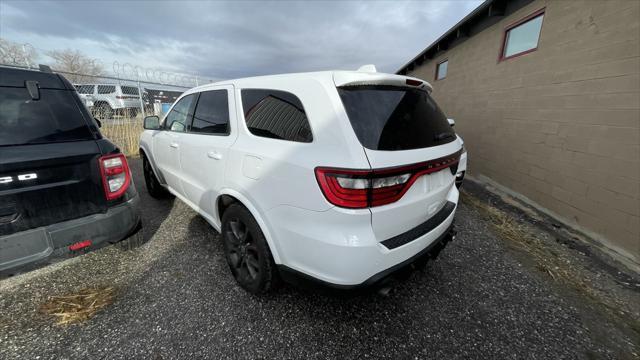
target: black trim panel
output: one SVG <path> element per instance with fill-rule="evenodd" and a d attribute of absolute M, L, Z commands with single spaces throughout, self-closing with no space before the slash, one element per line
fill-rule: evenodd
<path fill-rule="evenodd" d="M 455 203 L 448 201 L 443 208 L 426 221 L 419 225 L 408 231 L 381 242 L 385 247 L 391 250 L 406 244 L 417 239 L 422 236 L 433 230 L 449 217 L 456 207 Z"/>

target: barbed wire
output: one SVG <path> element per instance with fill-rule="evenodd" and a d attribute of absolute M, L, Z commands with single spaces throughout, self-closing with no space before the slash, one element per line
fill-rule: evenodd
<path fill-rule="evenodd" d="M 205 83 L 213 82 L 213 80 L 207 79 L 201 76 L 163 70 L 158 68 L 144 67 L 127 62 L 121 63 L 117 60 L 112 63 L 111 69 L 114 76 L 104 75 L 106 76 L 81 74 L 78 75 L 92 76 L 106 79 L 123 80 L 137 82 L 142 82 L 179 87 L 184 88 L 193 87 Z M 4 64 L 7 65 L 21 65 L 30 68 L 36 68 L 38 64 L 30 62 L 31 54 L 42 55 L 49 57 L 50 50 L 39 49 L 28 43 L 14 43 L 21 48 L 23 56 L 20 57 L 18 64 Z M 90 64 L 92 68 L 106 68 L 101 60 L 94 58 L 90 58 Z M 53 69 L 57 71 L 64 72 L 59 69 Z"/>
<path fill-rule="evenodd" d="M 202 79 L 195 75 L 195 76 L 174 72 L 170 72 L 153 68 L 145 68 L 138 65 L 133 65 L 129 63 L 120 64 L 117 60 L 113 62 L 112 67 L 114 74 L 118 77 L 126 77 L 128 76 L 136 80 L 143 81 L 147 81 L 163 83 L 170 83 L 183 85 L 198 86 Z"/>
<path fill-rule="evenodd" d="M 153 85 L 157 85 L 168 86 L 174 88 L 188 89 L 193 86 L 187 86 L 172 84 L 141 80 L 122 78 L 113 76 L 103 75 L 88 74 L 79 72 L 73 72 L 51 69 L 58 73 L 65 75 L 80 76 L 80 77 L 91 78 L 97 80 L 107 80 L 114 81 L 120 83 L 131 84 L 140 83 L 141 87 L 148 84 Z M 15 68 L 37 70 L 38 67 L 22 65 L 12 64 L 6 64 L 0 63 L 0 66 L 5 66 Z"/>

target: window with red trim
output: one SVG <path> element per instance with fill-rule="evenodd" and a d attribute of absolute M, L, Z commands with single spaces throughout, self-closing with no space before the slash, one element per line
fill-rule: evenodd
<path fill-rule="evenodd" d="M 543 21 L 544 13 L 544 9 L 542 9 L 506 27 L 505 29 L 500 57 L 500 61 L 529 53 L 537 49 Z"/>

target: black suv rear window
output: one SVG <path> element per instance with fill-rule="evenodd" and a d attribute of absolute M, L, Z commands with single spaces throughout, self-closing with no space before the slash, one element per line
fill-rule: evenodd
<path fill-rule="evenodd" d="M 447 143 L 455 140 L 455 133 L 448 123 L 447 119 L 434 100 L 426 91 L 408 88 L 387 86 L 350 86 L 337 89 L 343 103 L 352 126 L 360 142 L 365 148 L 373 150 L 406 150 L 430 147 Z"/>
<path fill-rule="evenodd" d="M 75 92 L 64 90 L 40 89 L 40 100 L 32 100 L 26 88 L 10 87 L 0 87 L 0 137 L 0 146 L 61 142 L 93 139 L 92 135 L 73 97 Z"/>

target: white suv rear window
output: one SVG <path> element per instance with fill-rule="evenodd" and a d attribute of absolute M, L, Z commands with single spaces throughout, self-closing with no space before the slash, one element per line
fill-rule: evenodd
<path fill-rule="evenodd" d="M 434 100 L 426 91 L 409 88 L 389 86 L 349 86 L 339 88 L 338 91 L 354 131 L 363 146 L 368 149 L 375 150 L 406 150 L 430 147 L 444 144 L 455 140 L 455 133 L 448 123 L 447 119 Z"/>

